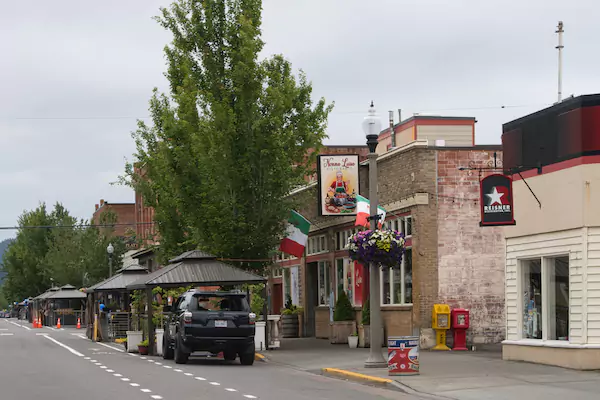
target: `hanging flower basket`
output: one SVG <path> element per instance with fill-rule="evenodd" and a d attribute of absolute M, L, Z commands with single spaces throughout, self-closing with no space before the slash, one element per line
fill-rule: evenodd
<path fill-rule="evenodd" d="M 348 240 L 348 246 L 349 254 L 351 259 L 365 265 L 373 263 L 381 267 L 395 268 L 399 268 L 405 251 L 405 242 L 404 235 L 396 231 L 386 230 L 368 230 L 361 231 L 351 236 Z"/>

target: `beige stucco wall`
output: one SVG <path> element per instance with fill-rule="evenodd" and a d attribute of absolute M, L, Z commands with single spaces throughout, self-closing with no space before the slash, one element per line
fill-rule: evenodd
<path fill-rule="evenodd" d="M 580 228 L 584 226 L 600 226 L 600 164 L 588 164 L 526 178 L 527 182 L 542 204 L 541 209 L 522 179 L 513 182 L 515 226 L 505 228 L 505 234 L 507 238 Z"/>

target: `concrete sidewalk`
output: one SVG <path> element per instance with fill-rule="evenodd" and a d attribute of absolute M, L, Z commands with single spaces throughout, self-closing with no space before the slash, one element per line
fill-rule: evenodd
<path fill-rule="evenodd" d="M 369 349 L 350 349 L 345 345 L 331 345 L 327 340 L 311 339 L 287 339 L 282 342 L 281 349 L 263 352 L 269 362 L 279 363 L 295 368 L 375 385 L 383 385 L 415 394 L 426 394 L 433 398 L 480 400 L 487 399 L 535 399 L 568 397 L 569 400 L 588 400 L 600 398 L 600 373 L 568 370 L 562 368 L 526 363 L 502 361 L 499 345 L 490 350 L 471 352 L 440 352 L 420 351 L 420 376 L 389 377 L 386 369 L 366 369 L 362 366 L 368 355 Z M 385 355 L 387 360 L 387 349 L 382 349 Z"/>

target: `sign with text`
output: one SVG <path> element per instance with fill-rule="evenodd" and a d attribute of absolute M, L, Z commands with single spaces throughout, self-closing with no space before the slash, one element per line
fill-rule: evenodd
<path fill-rule="evenodd" d="M 359 159 L 358 155 L 319 155 L 317 158 L 317 167 L 319 190 L 319 211 L 320 215 L 329 216 L 339 216 L 356 215 L 356 196 L 359 192 Z"/>
<path fill-rule="evenodd" d="M 512 178 L 502 174 L 495 174 L 485 177 L 480 183 L 480 191 L 481 219 L 480 226 L 500 226 L 515 225 L 513 205 L 514 203 L 513 199 Z"/>

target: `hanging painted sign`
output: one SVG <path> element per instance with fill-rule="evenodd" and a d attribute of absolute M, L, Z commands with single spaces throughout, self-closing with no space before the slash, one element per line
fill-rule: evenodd
<path fill-rule="evenodd" d="M 317 169 L 319 185 L 319 211 L 320 215 L 329 216 L 339 216 L 356 215 L 356 197 L 359 192 L 359 159 L 358 155 L 318 155 L 318 160 Z"/>
<path fill-rule="evenodd" d="M 486 177 L 480 182 L 480 191 L 481 219 L 480 226 L 500 226 L 515 225 L 513 205 L 513 201 L 512 178 L 502 174 L 494 174 Z"/>

